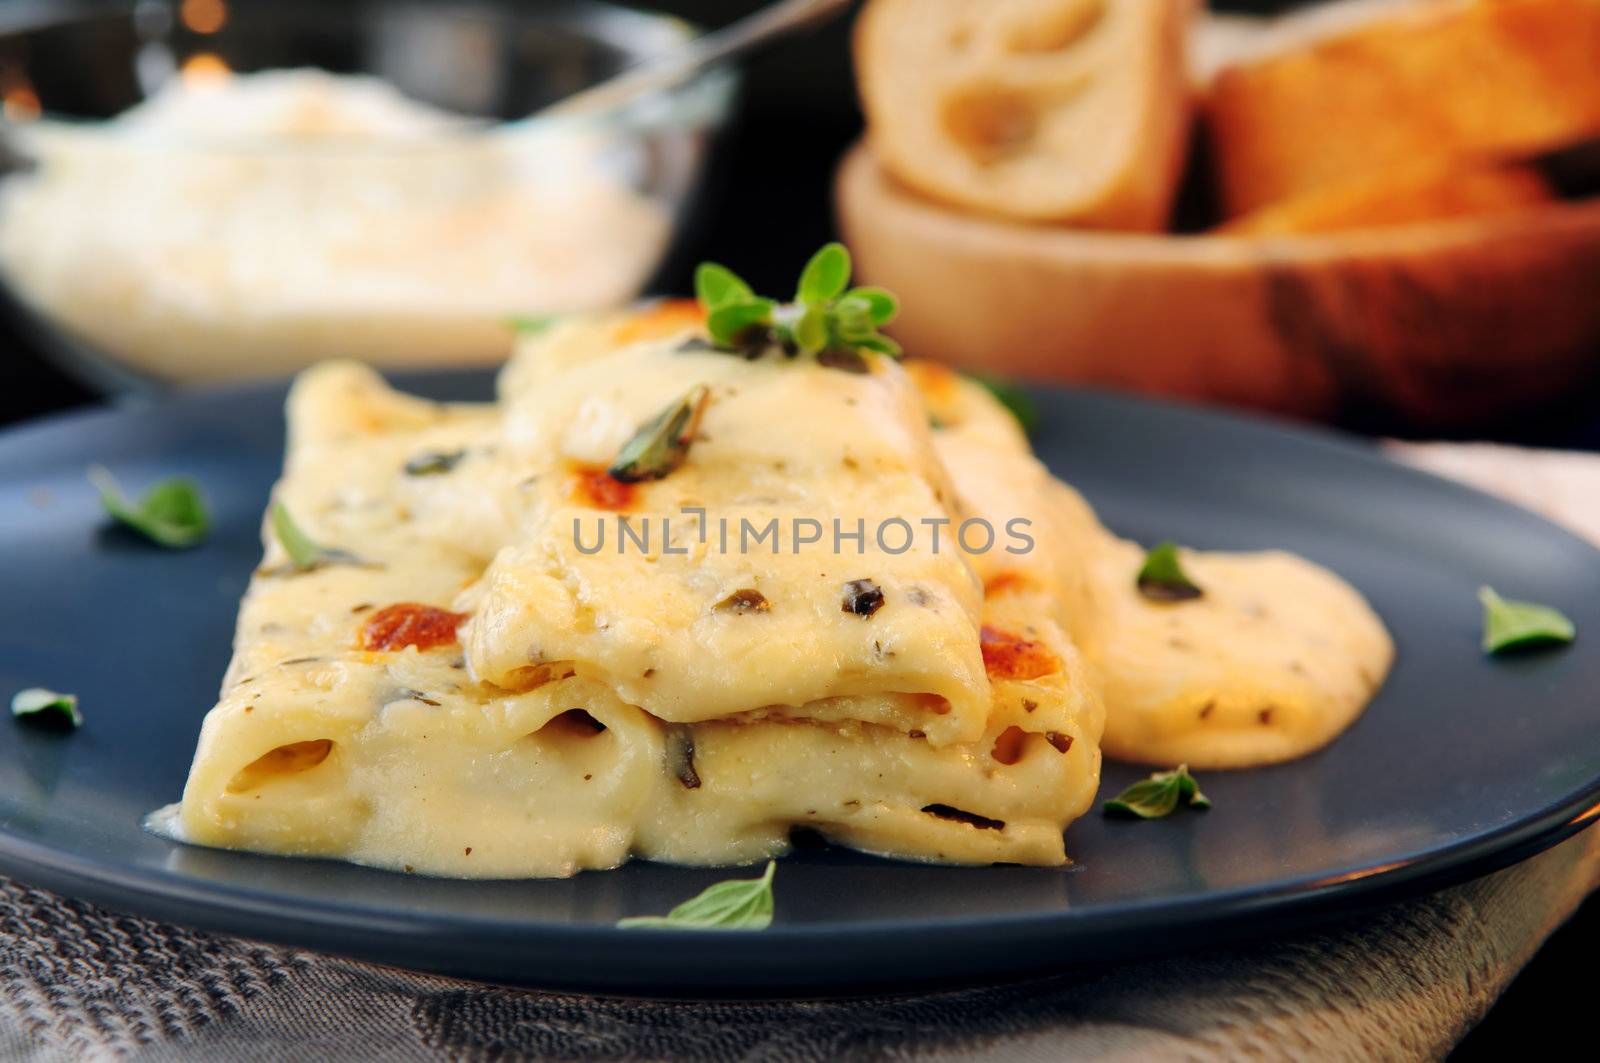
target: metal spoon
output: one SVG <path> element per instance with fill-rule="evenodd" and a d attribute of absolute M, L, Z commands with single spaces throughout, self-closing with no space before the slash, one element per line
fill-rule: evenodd
<path fill-rule="evenodd" d="M 694 40 L 678 50 L 640 64 L 568 96 L 536 112 L 537 116 L 556 115 L 563 117 L 587 116 L 619 108 L 638 97 L 679 85 L 707 67 L 740 56 L 787 35 L 830 19 L 848 7 L 851 0 L 782 0 L 725 27 Z"/>

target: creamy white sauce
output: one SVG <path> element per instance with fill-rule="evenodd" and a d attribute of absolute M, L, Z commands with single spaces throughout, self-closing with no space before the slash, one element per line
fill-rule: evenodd
<path fill-rule="evenodd" d="M 175 802 L 163 806 L 149 813 L 142 822 L 143 829 L 159 837 L 186 844 L 189 840 L 183 828 L 181 802 Z"/>

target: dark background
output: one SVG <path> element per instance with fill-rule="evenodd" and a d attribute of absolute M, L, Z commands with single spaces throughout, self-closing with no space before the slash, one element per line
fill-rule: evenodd
<path fill-rule="evenodd" d="M 710 179 L 707 198 L 713 205 L 657 280 L 658 291 L 687 293 L 693 263 L 708 257 L 733 265 L 760 290 L 785 290 L 800 262 L 833 234 L 829 192 L 833 166 L 862 128 L 849 72 L 847 23 L 838 23 L 772 49 L 749 65 L 743 106 Z M 1594 993 L 1589 947 L 1600 938 L 1600 900 L 1592 900 L 1574 921 L 1555 936 L 1476 1031 L 1459 1048 L 1455 1059 L 1501 1058 L 1536 1035 L 1546 1044 L 1565 1032 L 1582 1044 L 1589 1025 L 1586 1006 Z M 5 319 L 0 319 L 0 425 L 95 401 L 90 391 L 48 365 Z M 1600 441 L 1600 406 L 1582 395 L 1559 410 L 1545 411 L 1485 431 L 1488 436 L 1580 446 Z M 762 0 L 655 0 L 646 4 L 709 25 L 720 25 L 759 6 Z M 1261 11 L 1291 6 L 1271 0 L 1222 0 L 1213 7 Z"/>

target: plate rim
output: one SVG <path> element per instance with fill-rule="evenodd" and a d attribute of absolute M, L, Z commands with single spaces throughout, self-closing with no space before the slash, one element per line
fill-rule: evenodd
<path fill-rule="evenodd" d="M 639 963 L 669 946 L 688 942 L 684 932 L 506 920 L 473 916 L 388 914 L 355 905 L 303 900 L 83 857 L 0 829 L 0 871 L 30 885 L 112 910 L 204 932 L 220 933 L 477 982 L 629 996 L 703 999 L 707 991 L 737 998 L 777 998 L 823 991 L 847 997 L 898 988 L 971 984 L 979 979 L 1060 973 L 1111 960 L 1135 960 L 1173 954 L 1181 942 L 1226 948 L 1352 919 L 1388 904 L 1424 896 L 1494 873 L 1555 846 L 1600 820 L 1599 777 L 1582 793 L 1492 832 L 1363 874 L 1337 873 L 1212 892 L 1178 900 L 1138 899 L 1110 905 L 1008 916 L 915 918 L 775 925 L 755 935 L 735 932 L 692 935 L 698 962 L 710 961 L 717 970 L 675 971 L 669 983 L 658 965 Z M 907 974 L 899 959 L 840 970 L 785 970 L 749 981 L 750 963 L 778 951 L 849 941 L 855 959 L 927 940 L 930 935 L 944 938 L 929 956 L 961 955 L 970 939 L 981 936 L 986 947 L 1027 949 L 1004 963 L 968 963 L 963 973 Z M 440 937 L 491 950 L 487 966 L 465 967 L 450 953 L 442 960 L 416 947 Z M 577 947 L 591 950 L 602 941 L 611 960 L 556 972 L 528 969 Z M 1040 954 L 1041 946 L 1073 944 L 1073 955 Z M 1154 910 L 1164 914 L 1154 927 L 1146 916 Z M 247 854 L 256 859 L 306 859 Z"/>

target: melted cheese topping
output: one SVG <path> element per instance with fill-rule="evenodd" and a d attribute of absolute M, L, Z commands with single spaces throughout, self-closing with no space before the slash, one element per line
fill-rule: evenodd
<path fill-rule="evenodd" d="M 908 550 L 875 534 L 883 521 L 953 520 L 953 494 L 935 454 L 918 397 L 903 373 L 887 362 L 871 375 L 856 375 L 773 356 L 751 361 L 716 353 L 679 352 L 674 341 L 651 340 L 589 357 L 570 367 L 562 359 L 506 397 L 507 435 L 528 476 L 532 518 L 462 606 L 474 614 L 464 638 L 475 671 L 489 682 L 514 687 L 528 668 L 565 661 L 665 722 L 698 722 L 773 705 L 795 707 L 852 696 L 868 722 L 891 723 L 872 694 L 921 696 L 925 706 L 908 721 L 936 744 L 975 739 L 984 732 L 992 698 L 978 644 L 983 592 L 965 558 L 948 546 L 937 552 L 927 534 L 916 535 Z M 689 462 L 663 480 L 640 485 L 626 516 L 656 537 L 643 549 L 620 542 L 616 516 L 575 497 L 569 471 L 575 464 L 606 465 L 638 427 L 693 385 L 708 385 L 712 396 Z M 868 619 L 843 609 L 848 583 L 869 578 L 881 588 L 885 604 Z M 758 591 L 769 606 L 756 615 L 716 607 L 741 588 Z M 833 553 L 834 522 L 848 531 L 863 529 L 862 541 Z M 598 554 L 584 555 L 578 540 L 593 542 L 601 525 L 612 534 Z M 757 541 L 752 534 L 771 525 L 772 537 Z M 812 546 L 795 542 L 814 533 L 822 541 Z M 672 529 L 671 553 L 660 533 Z"/>
<path fill-rule="evenodd" d="M 871 852 L 927 861 L 1063 863 L 1063 829 L 1092 804 L 1102 744 L 1127 759 L 1221 767 L 1283 760 L 1327 742 L 1357 714 L 1389 665 L 1389 639 L 1358 595 L 1330 574 L 1287 554 L 1186 556 L 1206 595 L 1200 602 L 1153 605 L 1133 590 L 1141 550 L 1105 532 L 1086 503 L 1035 460 L 1014 421 L 980 388 L 939 369 L 876 360 L 860 375 L 773 356 L 751 361 L 684 347 L 698 319 L 670 308 L 642 318 L 573 321 L 530 341 L 503 374 L 496 407 L 442 406 L 395 394 L 364 367 L 331 363 L 302 375 L 289 400 L 290 450 L 275 496 L 313 539 L 352 558 L 297 572 L 273 536 L 241 610 L 236 648 L 219 703 L 206 719 L 183 800 L 151 822 L 188 841 L 460 876 L 545 876 L 616 865 L 633 856 L 690 864 L 744 863 L 784 852 L 795 827 Z M 599 473 L 638 427 L 697 384 L 712 395 L 686 462 L 659 481 L 621 486 Z M 363 649 L 367 618 L 401 602 L 433 611 L 426 644 Z M 868 528 L 859 551 L 792 542 L 795 521 L 814 521 L 830 534 L 834 519 Z M 652 545 L 583 549 L 595 525 L 625 516 L 656 531 Z M 716 525 L 782 525 L 777 546 L 721 549 Z M 1024 536 L 980 550 L 952 532 L 969 519 Z M 876 542 L 875 525 L 897 517 L 920 530 L 906 550 Z M 884 595 L 865 615 L 845 608 L 847 583 L 863 578 Z M 923 522 L 944 522 L 941 549 Z"/>
<path fill-rule="evenodd" d="M 319 544 L 353 553 L 359 561 L 297 572 L 268 532 L 266 556 L 242 608 L 235 656 L 219 704 L 207 718 L 182 804 L 156 821 L 184 840 L 464 876 L 562 875 L 639 856 L 701 865 L 747 861 L 783 852 L 796 826 L 875 853 L 949 862 L 1062 863 L 1064 827 L 1092 804 L 1098 781 L 1102 705 L 1048 597 L 987 594 L 971 557 L 956 551 L 866 549 L 842 566 L 831 551 L 588 555 L 575 549 L 569 517 L 596 513 L 572 499 L 566 468 L 608 453 L 685 387 L 684 364 L 716 394 L 689 462 L 667 479 L 640 487 L 635 515 L 667 516 L 689 499 L 720 515 L 954 516 L 966 511 L 936 455 L 918 394 L 892 362 L 868 376 L 677 351 L 677 338 L 658 338 L 605 353 L 604 332 L 554 333 L 545 365 L 507 370 L 502 410 L 437 406 L 394 394 L 364 368 L 336 363 L 305 374 L 290 397 L 290 452 L 276 496 Z M 372 611 L 401 601 L 470 613 L 458 645 L 379 652 L 360 649 L 360 627 Z M 796 461 L 781 476 L 767 419 L 785 406 L 795 434 L 833 439 L 832 453 Z M 868 617 L 841 608 L 844 582 L 871 577 L 886 600 Z M 742 614 L 716 605 L 739 587 L 759 588 L 771 608 Z M 412 457 L 461 453 L 447 473 L 407 476 Z M 566 343 L 588 345 L 591 357 L 558 369 Z M 578 442 L 597 425 L 614 426 L 587 452 Z M 843 443 L 836 425 L 858 419 L 862 431 Z M 1025 669 L 996 664 L 1026 646 Z"/>

